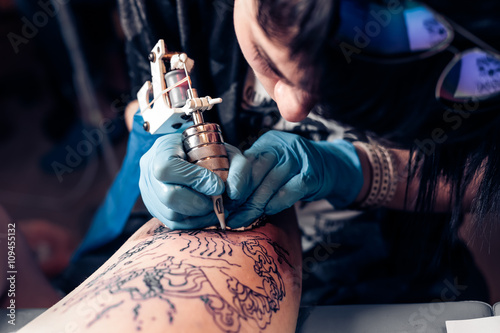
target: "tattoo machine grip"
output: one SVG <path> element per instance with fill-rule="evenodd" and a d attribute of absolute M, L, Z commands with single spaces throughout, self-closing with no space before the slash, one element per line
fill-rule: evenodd
<path fill-rule="evenodd" d="M 224 142 L 219 125 L 214 123 L 202 123 L 188 128 L 183 132 L 183 143 L 184 149 L 188 157 L 188 161 L 209 169 L 215 173 L 225 182 L 227 179 L 229 168 L 229 162 L 227 152 L 225 148 Z"/>
<path fill-rule="evenodd" d="M 199 117 L 193 116 L 196 124 L 186 129 L 183 133 L 183 146 L 188 158 L 189 162 L 196 164 L 210 170 L 219 176 L 224 182 L 227 180 L 229 168 L 229 160 L 219 124 L 200 122 L 196 120 L 202 121 L 201 113 Z M 221 224 L 222 229 L 225 229 L 225 221 L 222 195 L 212 197 L 215 212 Z"/>

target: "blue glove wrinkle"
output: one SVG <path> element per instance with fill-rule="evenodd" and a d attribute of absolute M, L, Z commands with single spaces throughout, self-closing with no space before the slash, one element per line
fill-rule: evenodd
<path fill-rule="evenodd" d="M 225 144 L 228 155 L 230 166 L 226 183 L 226 192 L 229 199 L 235 202 L 231 204 L 241 203 L 241 201 L 246 199 L 250 194 L 252 179 L 251 167 L 251 163 L 248 163 L 248 159 L 241 153 L 239 149 L 228 144 Z"/>
<path fill-rule="evenodd" d="M 227 182 L 227 186 L 231 189 L 231 193 L 227 193 L 234 195 L 233 199 L 240 204 L 245 203 L 253 193 L 256 188 L 262 181 L 269 171 L 277 162 L 276 156 L 267 152 L 259 152 L 253 155 L 252 151 L 247 150 L 242 158 L 235 159 L 234 164 L 230 164 L 230 168 Z"/>
<path fill-rule="evenodd" d="M 251 166 L 251 179 L 234 177 L 232 186 L 239 189 L 241 206 L 231 211 L 228 220 L 228 225 L 232 227 L 246 226 L 265 212 L 270 215 L 275 214 L 291 206 L 300 200 L 309 201 L 327 199 L 337 208 L 342 208 L 353 202 L 359 193 L 364 181 L 361 168 L 360 162 L 353 145 L 343 140 L 337 140 L 333 142 L 315 142 L 293 134 L 275 131 L 269 131 L 258 139 L 251 148 L 243 153 L 247 160 L 239 161 L 238 170 L 248 168 L 245 163 Z M 241 193 L 246 193 L 247 200 Z"/>
<path fill-rule="evenodd" d="M 288 146 L 287 140 L 282 137 L 273 138 L 276 145 L 262 144 L 258 141 L 248 150 L 244 153 L 252 169 L 252 179 L 250 187 L 246 187 L 249 196 L 245 203 L 243 202 L 237 213 L 231 214 L 228 219 L 228 226 L 235 227 L 245 226 L 252 222 L 266 212 L 267 212 L 266 205 L 277 193 L 280 193 L 280 188 L 288 182 L 300 169 L 300 164 L 294 150 L 282 149 Z M 283 134 L 280 131 L 275 133 Z M 288 208 L 292 204 L 287 204 Z"/>
<path fill-rule="evenodd" d="M 275 214 L 285 209 L 290 207 L 298 201 L 303 200 L 313 196 L 315 194 L 307 195 L 324 185 L 320 182 L 319 172 L 314 169 L 322 163 L 316 163 L 323 158 L 317 151 L 313 145 L 313 141 L 310 141 L 299 136 L 278 132 L 276 136 L 280 138 L 284 147 L 288 147 L 282 155 L 287 159 L 287 163 L 296 166 L 296 168 L 289 170 L 288 182 L 282 186 L 268 203 L 264 212 L 269 215 Z M 310 162 L 311 156 L 315 157 L 313 165 Z"/>
<path fill-rule="evenodd" d="M 150 173 L 144 171 L 147 167 L 151 155 L 147 153 L 140 159 L 140 166 L 142 171 L 140 175 L 139 185 L 144 203 L 151 215 L 159 219 L 164 223 L 167 221 L 183 221 L 184 216 L 168 208 L 163 202 L 168 202 L 170 193 L 172 192 L 168 185 L 163 184 L 157 181 L 154 177 L 150 177 Z"/>
<path fill-rule="evenodd" d="M 184 230 L 201 229 L 212 226 L 219 225 L 218 219 L 212 209 L 212 212 L 202 216 L 196 217 L 192 217 L 185 216 L 183 221 L 178 222 L 174 221 L 170 221 L 166 223 L 162 221 L 167 227 L 173 230 Z"/>
<path fill-rule="evenodd" d="M 176 185 L 172 185 L 162 184 L 152 177 L 145 177 L 142 172 L 139 183 L 144 203 L 151 214 L 172 230 L 203 228 L 208 226 L 217 224 L 218 220 L 213 210 L 213 206 L 211 200 L 204 196 L 186 188 Z M 175 211 L 167 207 L 175 207 L 179 212 Z M 163 195 L 161 191 L 168 194 Z M 171 200 L 166 198 L 167 195 Z"/>
<path fill-rule="evenodd" d="M 142 172 L 140 182 L 141 191 L 146 200 L 156 207 L 153 211 L 160 210 L 164 212 L 160 215 L 168 220 L 177 221 L 185 219 L 184 215 L 189 215 L 198 216 L 206 214 L 213 210 L 213 206 L 212 202 L 208 197 L 189 188 L 181 185 L 164 183 L 151 176 L 152 172 Z M 147 166 L 152 164 L 150 161 L 153 154 L 148 152 L 141 158 L 141 170 L 146 170 Z"/>
<path fill-rule="evenodd" d="M 263 181 L 258 189 L 254 193 L 258 195 L 260 194 L 265 195 L 268 193 L 275 194 L 301 170 L 301 166 L 296 157 L 293 158 L 289 155 L 296 155 L 292 152 L 288 151 L 280 151 L 281 155 L 274 169 L 270 170 Z"/>
<path fill-rule="evenodd" d="M 303 198 L 305 193 L 303 190 L 304 181 L 302 175 L 296 175 L 275 194 L 267 204 L 265 208 L 265 215 L 273 215 L 278 213 L 287 208 L 292 206 Z"/>
<path fill-rule="evenodd" d="M 191 216 L 201 216 L 213 211 L 213 204 L 211 199 L 201 194 L 186 187 L 178 185 L 157 183 L 158 186 L 154 186 L 156 195 L 164 206 L 171 207 L 170 210 L 179 214 Z M 172 216 L 171 220 L 179 220 L 179 217 Z"/>
<path fill-rule="evenodd" d="M 213 211 L 213 204 L 210 198 L 183 184 L 171 184 L 160 181 L 156 178 L 155 173 L 163 178 L 172 178 L 176 183 L 180 180 L 186 184 L 194 183 L 199 185 L 199 179 L 193 179 L 201 173 L 205 174 L 209 173 L 218 179 L 222 185 L 219 194 L 224 190 L 223 184 L 217 176 L 206 169 L 189 163 L 180 159 L 183 154 L 181 138 L 178 134 L 168 134 L 159 138 L 152 148 L 144 154 L 140 160 L 140 172 L 139 185 L 144 203 L 151 214 L 171 229 L 191 229 L 204 227 L 217 224 L 218 220 Z"/>
<path fill-rule="evenodd" d="M 221 178 L 209 170 L 200 166 L 192 164 L 184 160 L 177 158 L 169 158 L 165 161 L 159 163 L 157 158 L 154 163 L 153 172 L 156 179 L 166 184 L 173 184 L 187 186 L 198 192 L 209 196 L 222 194 L 226 188 Z M 175 169 L 175 173 L 171 172 Z"/>
<path fill-rule="evenodd" d="M 214 195 L 219 195 L 224 192 L 225 188 L 223 181 L 214 173 L 209 170 L 186 161 L 186 156 L 182 147 L 182 134 L 169 134 L 158 139 L 153 147 L 153 151 L 155 151 L 153 165 L 153 174 L 155 178 L 164 183 L 174 184 L 187 186 L 199 192 L 209 196 Z"/>
<path fill-rule="evenodd" d="M 342 208 L 347 206 L 355 200 L 363 185 L 364 179 L 361 167 L 361 163 L 354 147 L 350 142 L 339 139 L 331 142 L 318 142 L 314 144 L 322 154 L 329 157 L 323 166 L 326 179 L 324 185 L 318 193 L 316 197 L 324 198 L 337 208 Z M 328 186 L 328 184 L 335 184 L 334 187 Z M 335 172 L 330 171 L 335 169 Z"/>
<path fill-rule="evenodd" d="M 260 205 L 254 201 L 254 192 L 262 182 L 267 174 L 278 162 L 276 155 L 266 151 L 261 151 L 253 145 L 250 149 L 244 152 L 245 160 L 246 164 L 242 165 L 237 165 L 239 171 L 247 172 L 247 177 L 243 179 L 243 183 L 238 183 L 238 178 L 234 177 L 235 172 L 229 177 L 227 183 L 235 184 L 233 188 L 242 189 L 238 191 L 240 195 L 236 202 L 239 207 L 229 215 L 226 224 L 232 228 L 237 228 L 247 226 L 264 213 L 264 206 Z M 232 167 L 230 165 L 230 174 Z"/>

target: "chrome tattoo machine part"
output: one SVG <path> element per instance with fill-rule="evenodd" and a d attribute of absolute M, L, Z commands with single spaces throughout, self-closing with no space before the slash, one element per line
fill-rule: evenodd
<path fill-rule="evenodd" d="M 186 129 L 183 133 L 183 146 L 189 161 L 213 171 L 225 182 L 228 176 L 229 162 L 223 139 L 219 125 L 214 123 L 206 123 L 203 118 L 203 112 L 211 109 L 214 105 L 222 102 L 222 98 L 198 97 L 196 89 L 192 88 L 189 74 L 193 67 L 194 61 L 188 58 L 185 53 L 168 53 L 163 40 L 159 40 L 149 55 L 149 59 L 151 66 L 152 82 L 147 81 L 139 91 L 137 95 L 142 116 L 144 120 L 144 129 L 152 134 L 162 134 L 174 132 L 192 119 L 194 125 Z M 215 212 L 223 230 L 226 228 L 222 195 L 212 197 Z"/>
<path fill-rule="evenodd" d="M 195 121 L 195 125 L 188 128 L 183 132 L 183 143 L 184 149 L 188 156 L 188 161 L 209 169 L 215 173 L 225 182 L 227 179 L 229 167 L 229 162 L 227 154 L 219 125 L 214 123 L 205 123 L 200 112 L 201 123 L 196 121 L 197 117 L 192 117 Z M 222 195 L 217 196 L 213 196 L 214 210 L 219 220 L 222 230 L 226 228 Z"/>
<path fill-rule="evenodd" d="M 222 102 L 222 98 L 199 97 L 193 93 L 189 73 L 192 69 L 194 65 L 194 61 L 187 57 L 186 53 L 168 53 L 163 40 L 159 40 L 152 50 L 148 57 L 150 62 L 151 69 L 152 81 L 147 81 L 138 92 L 137 95 L 142 116 L 145 122 L 143 127 L 152 134 L 164 134 L 174 132 L 191 119 L 192 112 L 210 110 L 214 105 Z"/>

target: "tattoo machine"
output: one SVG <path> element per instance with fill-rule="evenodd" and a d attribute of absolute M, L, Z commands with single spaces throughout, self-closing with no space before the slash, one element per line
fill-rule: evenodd
<path fill-rule="evenodd" d="M 214 105 L 222 102 L 222 98 L 199 97 L 196 90 L 191 85 L 190 73 L 194 64 L 193 60 L 188 58 L 185 53 L 171 53 L 167 52 L 164 41 L 160 39 L 151 52 L 148 57 L 151 66 L 152 82 L 147 81 L 138 92 L 137 96 L 142 116 L 144 120 L 144 129 L 152 134 L 162 134 L 174 132 L 191 120 L 195 123 L 182 132 L 183 146 L 189 161 L 213 171 L 225 182 L 228 176 L 229 162 L 219 124 L 205 122 L 203 118 L 203 112 L 211 109 Z M 223 230 L 226 228 L 222 195 L 212 197 L 215 212 Z"/>

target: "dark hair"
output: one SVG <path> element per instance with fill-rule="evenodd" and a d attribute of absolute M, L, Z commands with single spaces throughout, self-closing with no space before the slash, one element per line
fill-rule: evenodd
<path fill-rule="evenodd" d="M 483 175 L 476 198 L 473 203 L 473 211 L 476 218 L 482 221 L 489 213 L 500 213 L 500 116 L 494 111 L 480 112 L 482 102 L 475 102 L 445 106 L 435 98 L 436 83 L 445 66 L 452 58 L 452 54 L 443 52 L 427 58 L 407 63 L 377 63 L 354 56 L 347 62 L 336 35 L 340 22 L 339 9 L 344 1 L 326 0 L 259 0 L 257 19 L 269 38 L 290 47 L 292 56 L 299 60 L 300 67 L 308 73 L 301 82 L 301 87 L 318 97 L 318 103 L 312 111 L 326 118 L 330 118 L 387 141 L 400 148 L 410 149 L 414 157 L 410 164 L 410 177 L 419 177 L 421 182 L 416 208 L 422 211 L 432 211 L 436 185 L 439 179 L 447 181 L 452 187 L 452 226 L 456 229 L 464 216 L 462 204 L 467 187 L 479 172 Z M 369 0 L 356 0 L 362 4 L 369 4 Z"/>

